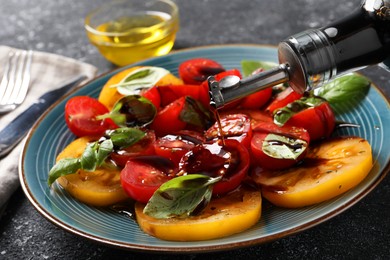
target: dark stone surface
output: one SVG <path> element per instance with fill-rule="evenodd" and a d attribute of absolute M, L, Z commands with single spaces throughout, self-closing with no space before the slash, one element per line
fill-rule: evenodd
<path fill-rule="evenodd" d="M 20 188 L 12 197 L 0 222 L 0 259 L 106 259 L 110 258 L 129 259 L 200 259 L 204 258 L 229 259 L 389 259 L 390 247 L 390 181 L 388 177 L 367 196 L 351 208 L 331 219 L 311 229 L 265 244 L 231 251 L 206 254 L 179 255 L 151 254 L 119 250 L 95 243 L 67 232 L 51 224 L 35 210 Z M 342 1 L 332 0 L 298 0 L 294 1 L 276 0 L 269 1 L 259 0 L 246 1 L 242 0 L 178 0 L 181 19 L 181 27 L 174 49 L 178 49 L 206 45 L 239 43 L 262 44 L 276 44 L 285 37 L 306 29 L 323 25 L 330 21 L 343 16 L 360 3 L 359 0 Z M 102 73 L 115 67 L 104 60 L 93 46 L 88 43 L 83 28 L 83 19 L 88 11 L 98 6 L 103 0 L 88 1 L 48 0 L 0 0 L 0 44 L 56 53 L 87 62 L 97 66 Z M 389 79 L 380 68 L 367 69 L 367 74 L 376 79 L 383 85 L 389 86 Z M 389 97 L 389 89 L 385 90 Z"/>

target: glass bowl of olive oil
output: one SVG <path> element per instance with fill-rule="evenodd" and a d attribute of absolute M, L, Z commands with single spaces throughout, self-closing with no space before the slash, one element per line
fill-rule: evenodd
<path fill-rule="evenodd" d="M 179 20 L 178 9 L 175 3 L 170 0 L 120 0 L 107 3 L 89 13 L 85 20 L 85 27 L 87 35 L 92 44 L 96 46 L 100 53 L 109 61 L 119 66 L 124 66 L 145 59 L 166 54 L 172 49 L 179 26 Z"/>

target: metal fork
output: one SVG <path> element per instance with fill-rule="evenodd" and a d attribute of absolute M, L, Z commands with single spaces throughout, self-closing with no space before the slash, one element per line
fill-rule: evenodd
<path fill-rule="evenodd" d="M 5 66 L 4 72 L 2 80 L 0 84 L 0 114 L 4 114 L 13 110 L 21 104 L 24 100 L 26 96 L 28 89 L 30 81 L 30 73 L 32 58 L 32 51 L 30 50 L 26 51 L 11 51 L 8 56 L 8 60 Z"/>

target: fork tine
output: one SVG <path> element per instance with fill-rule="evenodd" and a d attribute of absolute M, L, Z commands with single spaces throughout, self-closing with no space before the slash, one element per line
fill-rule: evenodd
<path fill-rule="evenodd" d="M 30 81 L 30 73 L 32 58 L 32 51 L 30 50 L 26 52 L 26 53 L 24 61 L 24 66 L 21 66 L 18 74 L 18 78 L 20 81 L 20 87 L 14 103 L 18 105 L 22 103 L 24 100 L 26 96 L 28 89 Z"/>
<path fill-rule="evenodd" d="M 28 89 L 30 78 L 30 70 L 32 51 L 24 51 L 16 53 L 14 60 L 14 66 L 11 70 L 11 74 L 9 80 L 9 85 L 14 84 L 13 88 L 10 87 L 11 91 L 9 97 L 7 101 L 8 104 L 13 104 L 17 105 L 21 104 L 24 100 Z"/>
<path fill-rule="evenodd" d="M 3 105 L 5 104 L 6 98 L 7 89 L 9 80 L 10 66 L 12 59 L 13 55 L 14 57 L 14 52 L 10 52 L 8 56 L 8 59 L 5 66 L 4 72 L 1 83 L 0 84 L 0 104 Z"/>
<path fill-rule="evenodd" d="M 15 85 L 15 81 L 17 70 L 17 63 L 19 59 L 20 53 L 21 52 L 17 52 L 12 54 L 9 56 L 9 63 L 10 69 L 9 69 L 7 77 L 8 77 L 8 83 L 6 89 L 6 90 L 2 99 L 1 102 L 2 105 L 7 105 L 12 103 L 11 101 L 10 103 L 10 98 L 14 90 Z"/>

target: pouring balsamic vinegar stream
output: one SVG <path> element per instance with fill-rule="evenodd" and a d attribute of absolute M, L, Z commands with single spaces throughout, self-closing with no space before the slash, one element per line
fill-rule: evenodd
<path fill-rule="evenodd" d="M 318 87 L 339 75 L 372 65 L 379 64 L 387 69 L 390 64 L 390 0 L 368 0 L 362 2 L 360 6 L 349 15 L 342 19 L 321 28 L 305 31 L 292 36 L 280 43 L 278 47 L 278 56 L 280 65 L 270 70 L 265 71 L 240 80 L 237 76 L 228 76 L 218 82 L 212 76 L 208 78 L 210 99 L 210 105 L 217 109 L 233 101 L 244 97 L 266 88 L 282 83 L 288 83 L 297 93 L 303 93 Z"/>

